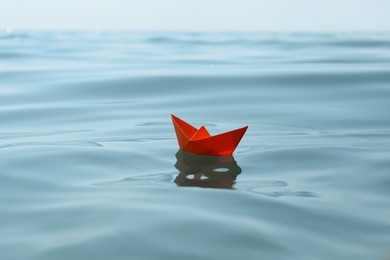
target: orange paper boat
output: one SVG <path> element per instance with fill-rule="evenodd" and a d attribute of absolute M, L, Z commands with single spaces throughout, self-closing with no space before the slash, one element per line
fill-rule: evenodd
<path fill-rule="evenodd" d="M 203 125 L 198 129 L 189 124 L 177 117 L 173 115 L 171 115 L 180 148 L 185 151 L 195 154 L 201 155 L 216 156 L 227 156 L 232 154 L 238 145 L 243 136 L 247 130 L 248 126 L 213 136 L 212 137 Z"/>

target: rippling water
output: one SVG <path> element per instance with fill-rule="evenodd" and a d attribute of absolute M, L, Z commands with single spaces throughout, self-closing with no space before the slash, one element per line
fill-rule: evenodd
<path fill-rule="evenodd" d="M 390 250 L 390 33 L 152 33 L 130 32 L 16 32 L 12 34 L 0 33 L 0 259 L 311 259 L 389 259 Z M 197 126 L 204 124 L 213 134 L 249 125 L 247 133 L 232 158 L 203 158 L 179 151 L 170 117 L 172 113 Z"/>

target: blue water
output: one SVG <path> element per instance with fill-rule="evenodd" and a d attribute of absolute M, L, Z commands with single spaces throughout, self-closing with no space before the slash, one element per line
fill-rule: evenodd
<path fill-rule="evenodd" d="M 1 260 L 107 259 L 389 259 L 390 252 L 390 33 L 215 33 L 59 32 L 18 31 L 0 34 L 0 258 Z M 232 158 L 203 158 L 179 151 L 170 116 L 171 112 L 196 126 L 204 125 L 214 134 L 249 125 L 248 130 Z"/>

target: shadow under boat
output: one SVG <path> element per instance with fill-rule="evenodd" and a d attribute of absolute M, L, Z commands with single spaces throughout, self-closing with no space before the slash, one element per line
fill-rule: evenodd
<path fill-rule="evenodd" d="M 176 154 L 177 161 L 175 167 L 179 170 L 180 174 L 175 178 L 174 182 L 179 186 L 201 187 L 206 188 L 217 188 L 232 189 L 237 177 L 241 173 L 241 169 L 237 164 L 233 156 L 204 156 L 192 154 L 181 150 L 179 150 Z"/>

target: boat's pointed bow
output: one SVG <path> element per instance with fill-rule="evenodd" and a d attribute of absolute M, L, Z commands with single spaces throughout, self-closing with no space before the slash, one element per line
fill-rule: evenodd
<path fill-rule="evenodd" d="M 198 130 L 196 128 L 184 121 L 172 114 L 171 115 L 171 116 L 176 134 L 180 149 L 181 148 L 182 149 L 187 145 L 190 140 L 190 136 L 191 138 Z"/>
<path fill-rule="evenodd" d="M 248 128 L 248 126 L 247 126 L 228 132 L 231 137 L 232 142 L 231 145 L 231 153 L 235 152 L 234 151 L 237 147 L 247 130 Z"/>

